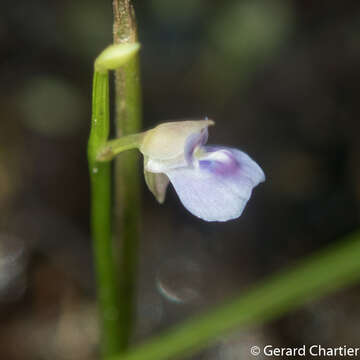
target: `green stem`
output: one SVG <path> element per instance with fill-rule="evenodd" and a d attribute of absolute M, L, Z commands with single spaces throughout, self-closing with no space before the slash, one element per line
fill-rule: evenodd
<path fill-rule="evenodd" d="M 112 242 L 112 223 L 111 164 L 98 162 L 96 159 L 99 149 L 106 143 L 109 133 L 109 95 L 108 72 L 99 72 L 95 71 L 93 85 L 92 122 L 90 136 L 88 146 L 88 154 L 91 188 L 91 228 L 93 243 L 93 249 L 97 288 L 97 294 L 102 337 L 101 345 L 101 349 L 103 357 L 111 356 L 118 353 L 120 349 L 119 338 L 121 332 L 118 319 L 119 307 L 118 292 Z"/>
<path fill-rule="evenodd" d="M 264 323 L 324 295 L 360 280 L 360 231 L 341 241 L 322 252 L 314 255 L 300 262 L 296 267 L 280 273 L 254 287 L 244 295 L 235 300 L 204 316 L 186 322 L 170 330 L 165 334 L 155 338 L 124 355 L 121 360 L 153 360 L 178 359 L 180 355 L 187 355 L 207 346 L 212 342 L 236 328 L 243 328 Z M 120 360 L 117 356 L 109 358 L 111 360 Z"/>
<path fill-rule="evenodd" d="M 116 201 L 115 208 L 117 244 L 120 244 L 119 255 L 120 270 L 119 275 L 120 297 L 120 321 L 122 326 L 120 339 L 122 350 L 127 349 L 133 329 L 135 306 L 136 270 L 137 266 L 137 253 L 139 237 L 140 207 L 140 186 L 138 152 L 126 152 L 118 156 L 115 161 L 115 197 Z M 141 96 L 138 54 L 135 56 L 121 68 L 116 71 L 116 94 L 115 98 L 116 110 L 116 134 L 118 138 L 139 132 L 141 128 Z M 132 8 L 128 0 L 114 0 L 114 40 L 115 44 L 136 42 L 136 31 Z"/>

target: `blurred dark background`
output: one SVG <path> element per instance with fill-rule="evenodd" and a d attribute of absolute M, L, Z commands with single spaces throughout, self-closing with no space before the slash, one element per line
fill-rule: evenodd
<path fill-rule="evenodd" d="M 197 119 L 207 116 L 216 120 L 216 126 L 210 129 L 210 144 L 224 144 L 245 150 L 263 167 L 268 180 L 256 189 L 242 217 L 227 223 L 206 223 L 187 213 L 171 188 L 164 206 L 158 205 L 143 183 L 143 216 L 139 278 L 137 331 L 133 341 L 139 341 L 243 291 L 251 284 L 342 237 L 359 226 L 360 179 L 359 105 L 360 59 L 360 3 L 356 1 L 180 0 L 135 1 L 140 36 L 145 129 L 168 119 Z M 86 157 L 86 146 L 90 120 L 92 68 L 95 57 L 112 39 L 112 1 L 2 0 L 0 16 L 0 212 L 0 358 L 5 360 L 40 359 L 96 359 L 98 336 L 89 232 L 89 191 Z M 253 328 L 222 339 L 219 344 L 191 358 L 217 360 L 250 359 L 249 346 L 265 344 L 292 346 L 303 344 L 322 344 L 326 346 L 357 344 L 360 330 L 360 287 L 354 287 L 307 306 L 266 326 Z"/>

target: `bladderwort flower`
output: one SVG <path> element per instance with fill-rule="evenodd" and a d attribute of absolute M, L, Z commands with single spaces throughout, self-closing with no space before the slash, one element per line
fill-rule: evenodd
<path fill-rule="evenodd" d="M 144 169 L 145 179 L 148 187 L 160 203 L 164 201 L 167 187 L 170 181 L 185 208 L 194 215 L 206 221 L 226 221 L 237 218 L 241 215 L 251 195 L 253 188 L 266 179 L 261 167 L 245 153 L 237 149 L 223 146 L 206 146 L 208 135 L 208 127 L 215 124 L 212 120 L 207 120 L 169 122 L 161 124 L 145 133 L 139 149 L 144 156 Z"/>
<path fill-rule="evenodd" d="M 185 208 L 194 215 L 206 221 L 226 221 L 237 218 L 241 215 L 251 195 L 253 188 L 266 179 L 261 167 L 245 153 L 237 149 L 223 146 L 206 146 L 208 135 L 208 127 L 214 125 L 214 121 L 206 119 L 205 120 L 179 121 L 163 123 L 150 130 L 140 133 L 109 141 L 100 152 L 97 159 L 101 161 L 110 160 L 121 151 L 138 148 L 144 157 L 144 175 L 147 186 L 160 203 L 164 202 L 168 185 L 171 183 Z"/>

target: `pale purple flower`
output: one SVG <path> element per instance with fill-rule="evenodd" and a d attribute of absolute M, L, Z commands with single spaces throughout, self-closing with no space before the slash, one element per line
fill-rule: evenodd
<path fill-rule="evenodd" d="M 146 133 L 140 149 L 144 156 L 144 172 L 147 185 L 159 202 L 164 202 L 167 186 L 170 181 L 186 209 L 196 216 L 207 221 L 225 221 L 237 218 L 241 215 L 251 195 L 253 188 L 266 179 L 261 167 L 245 153 L 237 149 L 221 146 L 206 146 L 208 135 L 208 126 L 215 124 L 210 120 L 200 120 L 198 121 L 184 121 L 165 123 L 160 125 Z"/>

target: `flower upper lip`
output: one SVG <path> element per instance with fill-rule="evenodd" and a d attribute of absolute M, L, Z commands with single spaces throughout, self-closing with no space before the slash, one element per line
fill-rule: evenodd
<path fill-rule="evenodd" d="M 188 138 L 197 134 L 201 134 L 203 130 L 214 124 L 214 120 L 206 120 L 193 120 L 174 122 L 169 122 L 161 124 L 147 132 L 140 147 L 140 151 L 145 155 L 152 159 L 165 160 L 175 158 L 183 154 Z"/>

